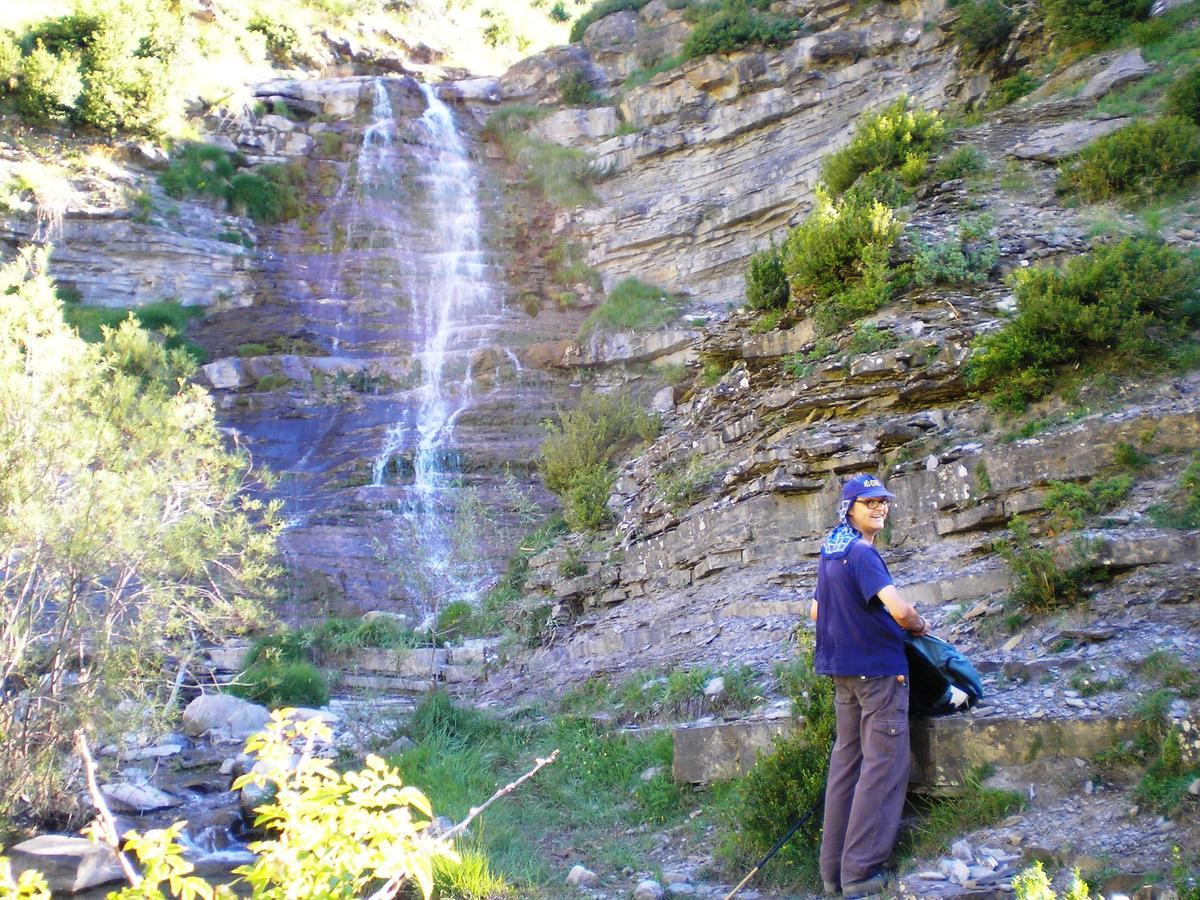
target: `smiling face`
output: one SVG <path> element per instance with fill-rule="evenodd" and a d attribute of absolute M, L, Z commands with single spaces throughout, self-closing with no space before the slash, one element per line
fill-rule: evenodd
<path fill-rule="evenodd" d="M 864 539 L 873 542 L 874 538 L 884 527 L 889 511 L 889 505 L 886 498 L 861 498 L 854 501 L 849 508 L 847 515 L 848 522 L 863 535 Z M 878 507 L 872 510 L 868 504 Z"/>

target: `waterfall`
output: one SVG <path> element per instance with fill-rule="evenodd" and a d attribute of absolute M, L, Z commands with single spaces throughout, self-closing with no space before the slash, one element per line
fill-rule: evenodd
<path fill-rule="evenodd" d="M 411 402 L 390 427 L 373 465 L 374 484 L 383 485 L 398 456 L 411 454 L 411 482 L 399 503 L 403 525 L 398 540 L 413 552 L 405 554 L 419 563 L 402 573 L 419 613 L 427 618 L 448 600 L 477 598 L 480 577 L 464 549 L 463 518 L 478 511 L 469 489 L 463 489 L 454 450 L 455 421 L 476 397 L 471 361 L 474 354 L 489 345 L 493 328 L 502 313 L 502 295 L 494 286 L 481 235 L 482 230 L 477 173 L 451 111 L 430 85 L 420 85 L 427 107 L 414 126 L 419 171 L 409 173 L 413 180 L 412 209 L 405 212 L 422 223 L 421 246 L 404 248 L 404 262 L 395 270 L 412 308 L 413 357 L 420 379 Z M 376 81 L 376 120 L 364 140 L 358 176 L 366 182 L 389 175 L 378 164 L 394 158 L 387 145 L 397 133 L 382 81 Z"/>

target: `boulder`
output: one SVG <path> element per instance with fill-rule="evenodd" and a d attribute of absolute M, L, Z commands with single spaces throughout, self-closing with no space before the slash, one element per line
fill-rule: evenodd
<path fill-rule="evenodd" d="M 139 814 L 178 806 L 182 803 L 180 799 L 149 784 L 142 783 L 122 782 L 101 785 L 101 792 L 114 811 Z"/>
<path fill-rule="evenodd" d="M 16 875 L 31 868 L 39 871 L 45 876 L 53 894 L 74 893 L 123 879 L 123 872 L 111 848 L 81 837 L 61 835 L 42 835 L 11 847 L 7 853 Z"/>
<path fill-rule="evenodd" d="M 1083 99 L 1098 99 L 1115 89 L 1145 76 L 1152 70 L 1142 57 L 1140 49 L 1136 48 L 1119 55 L 1105 68 L 1088 81 L 1078 96 Z"/>
<path fill-rule="evenodd" d="M 228 357 L 216 360 L 201 367 L 201 373 L 210 386 L 219 390 L 236 390 L 251 385 L 254 380 L 248 373 L 242 359 L 234 357 Z"/>
<path fill-rule="evenodd" d="M 647 879 L 638 883 L 633 893 L 634 900 L 661 900 L 665 892 L 661 885 L 656 881 Z"/>
<path fill-rule="evenodd" d="M 222 736 L 242 739 L 262 729 L 270 719 L 270 712 L 266 707 L 246 701 L 228 694 L 205 694 L 191 701 L 183 712 L 182 723 L 184 732 L 191 736 L 198 736 L 209 732 Z"/>
<path fill-rule="evenodd" d="M 543 140 L 568 146 L 598 142 L 607 138 L 615 132 L 620 125 L 616 109 L 612 107 L 598 107 L 594 108 L 572 108 L 560 110 L 535 123 L 529 133 Z"/>
<path fill-rule="evenodd" d="M 581 865 L 577 864 L 570 870 L 565 882 L 570 886 L 575 887 L 587 887 L 596 884 L 599 880 L 599 876 L 594 872 Z"/>
<path fill-rule="evenodd" d="M 1098 138 L 1115 132 L 1132 123 L 1132 119 L 1127 117 L 1089 120 L 1074 120 L 1034 132 L 1026 141 L 1016 144 L 1007 151 L 1010 156 L 1021 159 L 1030 159 L 1054 163 L 1073 155 Z"/>

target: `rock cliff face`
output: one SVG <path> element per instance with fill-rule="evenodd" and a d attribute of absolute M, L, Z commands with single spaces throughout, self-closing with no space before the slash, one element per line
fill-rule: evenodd
<path fill-rule="evenodd" d="M 854 13 L 847 4 L 786 3 L 787 11 L 802 15 L 813 32 L 776 51 L 744 51 L 694 60 L 654 76 L 644 85 L 621 91 L 616 108 L 557 114 L 538 126 L 549 139 L 588 148 L 602 177 L 597 189 L 600 206 L 563 215 L 588 247 L 588 259 L 603 274 L 606 286 L 630 275 L 691 296 L 697 309 L 740 305 L 747 257 L 777 239 L 808 210 L 821 158 L 846 140 L 858 114 L 907 93 L 934 109 L 970 91 L 958 69 L 957 53 L 939 27 L 945 4 L 937 0 L 878 4 Z M 613 14 L 592 24 L 584 38 L 587 57 L 548 57 L 516 66 L 501 79 L 505 98 L 526 101 L 546 96 L 554 85 L 553 73 L 588 65 L 598 84 L 611 86 L 679 51 L 690 30 L 681 13 L 655 1 L 639 11 Z"/>

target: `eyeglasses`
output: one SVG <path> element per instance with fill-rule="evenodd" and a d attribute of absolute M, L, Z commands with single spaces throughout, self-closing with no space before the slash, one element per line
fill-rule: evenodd
<path fill-rule="evenodd" d="M 869 499 L 859 499 L 857 502 L 861 503 L 867 506 L 868 509 L 875 510 L 883 506 L 890 506 L 890 498 L 871 498 Z"/>

